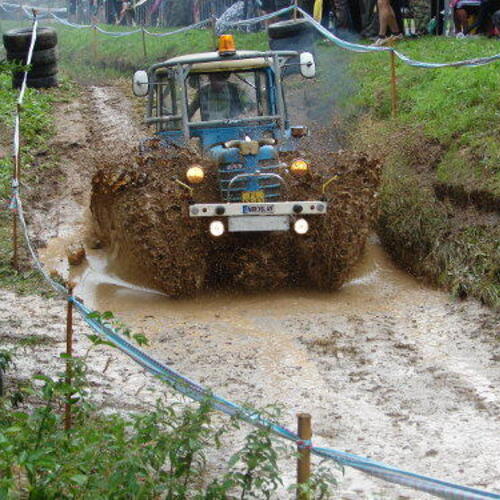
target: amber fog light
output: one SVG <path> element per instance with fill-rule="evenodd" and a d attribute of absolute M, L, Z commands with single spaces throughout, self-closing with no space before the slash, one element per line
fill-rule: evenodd
<path fill-rule="evenodd" d="M 303 160 L 294 160 L 290 166 L 290 172 L 294 175 L 298 177 L 303 176 L 309 171 L 309 166 L 307 162 Z"/>
<path fill-rule="evenodd" d="M 187 170 L 186 175 L 187 180 L 192 184 L 197 184 L 201 183 L 204 179 L 204 174 L 203 169 L 199 166 L 197 165 L 193 165 Z"/>

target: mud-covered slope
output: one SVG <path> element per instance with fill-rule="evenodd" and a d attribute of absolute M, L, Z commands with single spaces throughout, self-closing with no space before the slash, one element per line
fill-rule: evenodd
<path fill-rule="evenodd" d="M 271 289 L 297 285 L 328 289 L 336 288 L 343 283 L 353 265 L 359 258 L 376 211 L 376 193 L 379 181 L 379 164 L 362 155 L 325 153 L 319 161 L 312 153 L 300 153 L 313 164 L 313 172 L 300 180 L 283 173 L 289 183 L 287 199 L 302 200 L 327 199 L 329 206 L 328 214 L 310 217 L 311 230 L 306 236 L 299 236 L 294 233 L 230 233 L 216 240 L 209 236 L 207 220 L 189 218 L 188 209 L 191 198 L 199 202 L 219 202 L 215 167 L 192 151 L 176 147 L 162 148 L 157 141 L 150 141 L 146 152 L 100 160 L 100 168 L 94 177 L 91 208 L 98 225 L 99 237 L 109 245 L 116 261 L 129 278 L 147 282 L 173 296 L 190 295 L 202 289 L 233 285 L 239 289 Z M 175 180 L 182 179 L 187 168 L 195 163 L 204 165 L 206 180 L 192 194 Z M 322 194 L 322 184 L 333 178 L 326 191 Z M 291 156 L 281 158 L 290 162 Z"/>

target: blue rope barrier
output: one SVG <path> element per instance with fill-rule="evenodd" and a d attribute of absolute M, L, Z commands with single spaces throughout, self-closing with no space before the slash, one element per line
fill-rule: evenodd
<path fill-rule="evenodd" d="M 415 60 L 407 56 L 391 47 L 379 47 L 349 42 L 338 37 L 325 28 L 304 10 L 298 7 L 292 6 L 264 15 L 245 20 L 224 22 L 224 26 L 242 26 L 254 24 L 297 10 L 321 35 L 341 48 L 354 52 L 360 53 L 381 52 L 393 52 L 404 63 L 414 67 L 433 69 L 451 67 L 477 67 L 492 63 L 500 60 L 500 54 L 485 57 L 469 59 L 455 62 L 435 63 Z M 52 12 L 44 17 L 49 16 L 61 24 L 78 29 L 95 29 L 104 35 L 118 38 L 135 34 L 142 31 L 149 36 L 158 37 L 165 37 L 196 29 L 203 28 L 211 22 L 209 19 L 201 22 L 184 27 L 174 31 L 163 33 L 156 33 L 140 29 L 124 32 L 107 31 L 95 25 L 81 25 L 70 22 L 58 16 Z M 31 19 L 33 16 L 24 9 L 26 16 Z M 1 3 L 1 7 L 11 4 Z"/>

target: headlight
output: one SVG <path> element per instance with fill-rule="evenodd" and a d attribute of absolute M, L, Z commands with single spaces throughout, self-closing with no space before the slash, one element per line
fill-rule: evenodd
<path fill-rule="evenodd" d="M 309 226 L 308 221 L 302 218 L 297 220 L 294 224 L 294 229 L 296 233 L 302 235 L 307 233 L 309 229 Z"/>
<path fill-rule="evenodd" d="M 309 171 L 309 167 L 308 163 L 304 160 L 296 160 L 291 163 L 290 168 L 290 172 L 294 175 L 299 177 L 304 175 Z"/>
<path fill-rule="evenodd" d="M 215 237 L 219 237 L 223 234 L 225 230 L 223 222 L 217 220 L 211 222 L 209 228 L 210 234 Z"/>
<path fill-rule="evenodd" d="M 204 178 L 204 173 L 202 168 L 198 165 L 193 165 L 187 170 L 186 175 L 187 180 L 192 184 L 198 184 L 202 182 Z"/>

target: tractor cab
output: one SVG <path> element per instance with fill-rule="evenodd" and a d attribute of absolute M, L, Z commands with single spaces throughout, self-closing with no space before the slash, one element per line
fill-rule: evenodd
<path fill-rule="evenodd" d="M 282 70 L 288 60 L 299 56 L 296 51 L 274 51 L 270 52 L 236 51 L 232 35 L 222 35 L 218 51 L 176 57 L 153 66 L 147 71 L 138 71 L 134 76 L 133 89 L 136 96 L 148 96 L 146 123 L 155 125 L 158 134 L 167 142 L 184 143 L 194 137 L 200 137 L 204 151 L 216 142 L 244 138 L 250 133 L 275 138 L 280 144 L 280 150 L 295 149 L 287 144 L 291 136 L 299 137 L 301 127 L 289 127 L 282 82 Z M 302 75 L 309 78 L 315 76 L 315 64 L 311 54 L 303 52 L 300 56 L 300 63 Z"/>
<path fill-rule="evenodd" d="M 289 229 L 290 217 L 293 213 L 315 214 L 324 213 L 327 204 L 321 202 L 301 202 L 300 209 L 295 201 L 284 201 L 284 190 L 287 181 L 283 178 L 283 167 L 298 175 L 306 173 L 309 165 L 299 159 L 289 166 L 279 161 L 279 152 L 296 150 L 300 139 L 307 134 L 307 128 L 300 126 L 290 126 L 281 74 L 291 59 L 297 61 L 303 77 L 310 78 L 315 76 L 315 63 L 311 54 L 292 51 L 236 51 L 232 35 L 222 35 L 218 51 L 176 57 L 150 67 L 148 71 L 139 71 L 134 75 L 133 88 L 136 96 L 147 96 L 146 123 L 156 126 L 156 133 L 165 145 L 187 146 L 193 139 L 199 140 L 202 153 L 217 163 L 221 199 L 225 204 L 193 204 L 190 209 L 191 217 L 206 217 L 223 216 L 229 218 L 229 231 L 281 231 Z M 189 183 L 203 182 L 203 174 L 198 166 L 196 172 L 188 170 L 186 176 Z"/>

